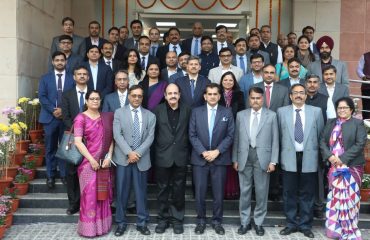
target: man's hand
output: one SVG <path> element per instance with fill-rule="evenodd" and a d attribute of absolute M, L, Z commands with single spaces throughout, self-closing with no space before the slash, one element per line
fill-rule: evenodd
<path fill-rule="evenodd" d="M 238 170 L 238 163 L 236 162 L 233 163 L 233 167 L 237 172 Z"/>
<path fill-rule="evenodd" d="M 140 157 L 141 156 L 137 153 L 133 151 L 129 153 L 128 156 L 128 162 L 130 163 L 134 163 L 138 161 Z"/>
<path fill-rule="evenodd" d="M 214 161 L 219 155 L 220 153 L 218 149 L 214 149 L 216 150 L 209 151 L 210 162 Z"/>
<path fill-rule="evenodd" d="M 270 163 L 268 167 L 267 172 L 270 173 L 275 171 L 275 167 L 276 167 L 274 164 Z"/>
<path fill-rule="evenodd" d="M 54 108 L 53 116 L 56 118 L 60 119 L 62 116 L 62 109 L 60 108 Z"/>

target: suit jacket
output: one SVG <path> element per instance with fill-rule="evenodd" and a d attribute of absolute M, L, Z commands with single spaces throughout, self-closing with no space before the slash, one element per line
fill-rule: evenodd
<path fill-rule="evenodd" d="M 159 69 L 161 69 L 160 63 L 158 58 L 149 54 L 146 56 L 144 57 L 148 57 L 148 61 L 145 69 L 146 72 L 149 66 L 150 65 L 154 63 L 159 64 Z M 141 62 L 141 58 L 139 61 Z"/>
<path fill-rule="evenodd" d="M 220 155 L 210 164 L 221 165 L 231 165 L 231 152 L 230 148 L 233 142 L 234 131 L 235 125 L 231 110 L 218 104 L 212 134 L 212 142 L 210 147 L 209 138 L 207 104 L 193 109 L 190 120 L 189 129 L 189 138 L 192 145 L 191 164 L 201 166 L 207 165 L 207 161 L 203 158 L 202 153 L 205 151 L 219 149 Z"/>
<path fill-rule="evenodd" d="M 89 49 L 92 45 L 90 36 L 88 37 L 86 37 L 85 40 L 86 51 L 85 55 L 87 53 L 87 49 Z M 99 39 L 98 48 L 101 49 L 104 43 L 109 41 L 107 40 L 99 37 Z"/>
<path fill-rule="evenodd" d="M 170 46 L 168 43 L 167 45 L 161 46 L 159 47 L 157 51 L 156 56 L 159 60 L 161 68 L 162 67 L 163 68 L 167 67 L 165 59 L 166 59 L 166 55 L 169 51 L 169 46 Z M 182 51 L 183 49 L 183 48 L 180 42 L 178 45 L 181 49 Z"/>
<path fill-rule="evenodd" d="M 133 140 L 133 121 L 131 115 L 130 105 L 125 106 L 125 107 L 117 109 L 114 114 L 113 129 L 113 134 L 115 142 L 115 146 L 113 156 L 113 161 L 118 164 L 122 166 L 128 166 L 128 154 L 134 150 L 132 150 Z M 141 107 L 142 118 L 141 137 L 141 145 L 134 151 L 141 156 L 138 162 L 137 161 L 137 166 L 140 171 L 147 171 L 151 167 L 150 154 L 150 147 L 154 139 L 154 135 L 156 120 L 155 115 L 149 111 Z"/>
<path fill-rule="evenodd" d="M 208 79 L 212 82 L 215 83 L 220 84 L 222 73 L 222 67 L 221 65 L 214 68 L 209 71 Z M 238 83 L 240 79 L 243 75 L 244 74 L 242 69 L 233 65 L 231 65 L 231 73 L 232 71 L 235 76 Z"/>
<path fill-rule="evenodd" d="M 258 126 L 256 138 L 256 149 L 259 163 L 263 171 L 267 171 L 269 163 L 278 163 L 279 151 L 279 134 L 277 118 L 276 113 L 265 108 L 262 108 L 260 119 Z M 251 107 L 247 109 L 242 111 L 237 114 L 232 157 L 232 161 L 238 163 L 238 171 L 242 172 L 243 171 L 248 160 L 249 149 L 250 143 L 250 118 L 252 111 Z"/>
<path fill-rule="evenodd" d="M 233 91 L 233 94 L 231 102 L 230 107 L 232 111 L 234 119 L 235 121 L 237 113 L 245 109 L 245 103 L 243 93 L 239 90 L 235 90 L 237 91 Z M 222 94 L 220 99 L 219 101 L 219 105 L 227 107 L 226 106 L 226 102 L 224 94 Z"/>
<path fill-rule="evenodd" d="M 184 103 L 193 109 L 194 108 L 203 105 L 205 100 L 204 99 L 203 95 L 206 88 L 206 85 L 210 83 L 210 80 L 203 76 L 199 75 L 198 76 L 194 92 L 194 98 L 191 97 L 191 93 L 190 82 L 189 76 L 185 76 L 181 78 L 176 79 L 175 83 L 180 87 L 181 92 L 181 96 L 180 101 Z"/>
<path fill-rule="evenodd" d="M 67 129 L 70 129 L 76 116 L 80 113 L 77 91 L 76 92 L 76 87 L 75 87 L 63 93 L 62 110 L 62 112 L 63 122 Z"/>
<path fill-rule="evenodd" d="M 262 55 L 264 59 L 264 64 L 267 65 L 265 64 L 270 64 L 270 57 L 269 53 L 266 53 L 268 52 L 262 50 L 258 50 L 257 53 Z M 248 66 L 248 71 L 251 71 L 250 65 L 251 65 L 250 61 L 250 57 L 254 54 L 250 51 L 252 50 L 248 50 L 246 54 L 247 58 Z"/>
<path fill-rule="evenodd" d="M 118 92 L 118 90 L 116 91 L 111 93 L 105 96 L 102 109 L 102 112 L 114 112 L 119 108 L 121 108 Z M 128 97 L 128 92 L 126 95 L 125 105 L 127 105 L 129 104 Z"/>
<path fill-rule="evenodd" d="M 304 135 L 303 147 L 304 145 L 302 164 L 302 172 L 304 173 L 317 172 L 318 168 L 319 150 L 319 137 L 324 125 L 323 117 L 320 108 L 308 105 L 304 105 L 305 111 L 305 123 L 303 131 Z M 277 109 L 280 135 L 280 152 L 281 166 L 283 170 L 291 172 L 297 172 L 294 131 L 295 125 L 293 118 L 294 112 L 292 104 L 287 106 Z"/>
<path fill-rule="evenodd" d="M 116 59 L 111 59 L 112 67 L 111 69 L 113 74 L 113 78 L 115 77 L 115 73 L 119 70 L 123 68 L 122 62 L 120 60 Z M 108 66 L 103 57 L 102 59 L 101 57 L 100 61 Z"/>
<path fill-rule="evenodd" d="M 230 49 L 231 49 L 232 55 L 235 55 L 235 49 L 234 45 L 230 44 L 232 45 L 228 44 L 225 40 L 225 44 L 226 44 L 228 45 L 224 47 L 224 48 L 226 47 Z M 215 54 L 219 55 L 219 52 L 217 48 L 217 41 L 214 41 L 213 44 L 213 50 L 217 53 Z"/>
<path fill-rule="evenodd" d="M 113 73 L 110 67 L 105 64 L 105 62 L 99 61 L 98 64 L 97 82 L 96 86 L 96 90 L 100 92 L 102 94 L 102 98 L 106 97 L 105 96 L 113 91 Z M 94 88 L 94 86 L 93 79 L 89 62 L 84 62 L 83 64 L 89 71 L 89 81 L 87 82 L 89 90 L 95 89 Z"/>
<path fill-rule="evenodd" d="M 78 35 L 73 34 L 72 38 L 73 38 L 72 52 L 77 53 L 75 54 L 79 55 L 84 58 L 86 53 L 85 38 L 82 37 Z M 60 52 L 59 44 L 59 40 L 60 34 L 59 36 L 55 36 L 52 40 L 52 43 L 50 49 L 50 57 L 55 51 L 59 50 Z"/>
<path fill-rule="evenodd" d="M 344 97 L 348 97 L 349 95 L 349 91 L 348 86 L 341 84 L 336 82 L 335 85 L 334 91 L 332 99 L 334 106 L 335 104 L 335 102 L 340 98 Z M 325 83 L 321 83 L 323 84 L 320 84 L 320 88 L 319 88 L 318 92 L 326 96 L 329 96 L 329 94 L 327 90 L 326 84 Z"/>
<path fill-rule="evenodd" d="M 131 38 L 127 38 L 124 43 L 124 47 L 129 50 L 130 49 L 137 49 L 138 51 L 138 48 L 135 48 L 134 39 L 133 37 L 129 37 Z M 138 42 L 137 45 L 138 47 Z"/>
<path fill-rule="evenodd" d="M 39 122 L 45 124 L 50 123 L 54 118 L 53 113 L 56 106 L 58 95 L 57 90 L 57 86 L 55 74 L 53 70 L 42 76 L 39 82 L 38 91 L 38 95 L 41 106 L 40 114 L 39 118 Z M 66 71 L 65 81 L 63 87 L 63 92 L 65 92 L 74 87 L 75 87 L 75 82 L 72 75 Z"/>
<path fill-rule="evenodd" d="M 117 49 L 114 56 L 114 59 L 116 59 L 122 62 L 124 62 L 125 61 L 124 56 L 125 52 L 129 49 L 124 46 L 120 44 L 117 44 Z"/>
<path fill-rule="evenodd" d="M 168 103 L 162 103 L 155 108 L 154 113 L 156 117 L 156 125 L 154 145 L 155 149 L 155 160 L 154 164 L 159 167 L 163 167 L 168 168 L 174 165 L 179 166 L 185 166 L 188 164 L 189 158 L 190 147 L 188 131 L 191 109 L 184 104 L 180 103 L 179 106 L 179 117 L 177 126 L 175 131 L 173 131 L 169 122 L 168 117 Z"/>
<path fill-rule="evenodd" d="M 336 67 L 337 72 L 336 73 L 336 83 L 340 83 L 346 85 L 348 88 L 349 82 L 349 80 L 347 66 L 345 62 L 339 60 L 333 59 L 332 60 L 331 64 Z M 321 60 L 318 60 L 313 62 L 307 66 L 308 74 L 314 74 L 320 77 L 321 81 L 322 82 L 323 82 L 321 64 Z"/>
<path fill-rule="evenodd" d="M 289 91 L 291 87 L 290 79 L 288 78 L 284 78 L 286 79 L 283 79 L 277 82 L 277 83 L 282 85 L 285 86 Z M 301 79 L 300 78 L 299 83 L 304 85 L 305 84 L 305 80 L 303 79 Z"/>
<path fill-rule="evenodd" d="M 289 95 L 288 89 L 284 86 L 279 84 L 274 83 L 273 86 L 271 94 L 270 103 L 269 109 L 275 112 L 277 112 L 278 108 L 288 105 L 290 100 Z M 265 91 L 264 82 L 260 82 L 254 85 L 261 88 Z M 267 109 L 266 102 L 266 94 L 264 94 L 264 102 L 263 106 Z M 247 100 L 247 105 L 249 108 L 249 103 Z"/>
<path fill-rule="evenodd" d="M 239 82 L 239 86 L 244 96 L 244 100 L 248 102 L 249 90 L 254 84 L 253 74 L 251 72 L 244 75 L 242 76 Z"/>
<path fill-rule="evenodd" d="M 170 82 L 170 78 L 174 75 L 180 72 L 181 72 L 183 71 L 179 68 L 177 68 L 177 73 L 176 73 L 172 75 L 171 76 L 169 79 L 168 74 L 168 70 L 166 66 L 165 69 L 164 67 L 161 71 L 161 72 L 160 76 L 161 74 L 161 79 L 166 81 L 169 82 Z"/>
<path fill-rule="evenodd" d="M 176 80 L 177 79 L 185 76 L 183 71 L 180 69 L 179 68 L 178 72 L 170 76 L 169 80 L 167 81 L 170 83 L 174 83 Z"/>
<path fill-rule="evenodd" d="M 352 117 L 348 120 L 342 124 L 342 136 L 344 149 L 345 149 L 343 154 L 339 156 L 340 160 L 345 164 L 350 167 L 357 166 L 365 164 L 365 160 L 363 151 L 366 144 L 367 138 L 367 132 L 364 126 L 363 121 Z M 329 119 L 324 129 L 321 134 L 320 143 L 320 148 L 323 161 L 327 161 L 329 157 L 333 155 L 330 149 L 329 141 L 333 130 L 336 125 L 337 119 Z"/>
<path fill-rule="evenodd" d="M 73 74 L 75 68 L 83 62 L 83 57 L 72 52 L 68 57 L 66 63 L 66 71 L 67 71 Z M 51 56 L 49 56 L 48 61 L 48 71 L 52 71 L 54 70 L 54 66 L 52 65 L 52 61 Z"/>

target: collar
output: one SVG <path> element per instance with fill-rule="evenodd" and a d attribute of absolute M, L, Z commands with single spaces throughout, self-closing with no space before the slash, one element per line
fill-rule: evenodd
<path fill-rule="evenodd" d="M 191 77 L 188 73 L 189 80 L 191 79 L 195 80 L 196 83 L 197 81 L 197 79 L 199 75 L 198 73 L 195 77 Z"/>
<path fill-rule="evenodd" d="M 54 69 L 54 75 L 58 74 L 62 74 L 64 77 L 66 74 L 66 70 L 65 69 L 61 72 L 58 71 Z"/>
<path fill-rule="evenodd" d="M 264 81 L 263 84 L 264 82 L 264 87 L 269 86 L 271 86 L 272 89 L 274 85 L 273 81 L 271 84 L 266 84 Z"/>
<path fill-rule="evenodd" d="M 143 56 L 144 57 L 148 57 L 149 55 L 149 53 L 148 53 L 145 55 L 144 55 L 140 53 L 139 53 L 141 60 Z"/>
<path fill-rule="evenodd" d="M 105 57 L 103 57 L 105 64 L 107 61 L 111 61 L 109 62 L 113 63 L 113 58 L 109 59 L 108 59 Z"/>
<path fill-rule="evenodd" d="M 117 88 L 118 95 L 120 96 L 124 95 L 123 96 L 127 95 L 127 88 L 122 94 Z"/>
<path fill-rule="evenodd" d="M 256 111 L 252 108 L 251 107 L 251 112 L 253 115 L 255 111 L 256 112 L 259 114 L 260 117 L 262 112 L 262 107 L 257 111 Z"/>
<path fill-rule="evenodd" d="M 296 109 L 301 109 L 301 112 L 305 112 L 305 104 L 302 104 L 304 105 L 300 108 L 297 107 L 293 104 L 292 104 L 294 112 L 295 112 Z"/>
<path fill-rule="evenodd" d="M 218 104 L 212 108 L 207 102 L 206 107 L 207 105 L 207 111 L 210 111 L 211 109 L 215 109 L 217 112 Z"/>
<path fill-rule="evenodd" d="M 77 85 L 76 88 L 77 93 L 79 93 L 79 91 L 81 91 L 85 93 L 86 94 L 88 90 L 87 84 L 84 89 L 79 89 Z"/>
<path fill-rule="evenodd" d="M 135 108 L 130 104 L 132 103 L 129 104 L 130 109 L 131 113 Z M 136 108 L 138 111 L 139 114 L 141 111 L 141 106 L 137 107 L 139 108 Z"/>

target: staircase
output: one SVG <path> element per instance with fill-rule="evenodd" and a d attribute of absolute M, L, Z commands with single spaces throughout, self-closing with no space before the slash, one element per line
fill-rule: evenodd
<path fill-rule="evenodd" d="M 65 213 L 68 206 L 68 200 L 65 186 L 57 178 L 55 189 L 49 190 L 46 184 L 46 171 L 45 166 L 37 169 L 36 178 L 30 184 L 28 194 L 21 197 L 20 206 L 18 210 L 14 215 L 14 224 L 22 224 L 42 222 L 71 223 L 78 223 L 78 213 L 70 217 Z M 264 226 L 281 226 L 285 224 L 285 217 L 283 213 L 283 201 L 276 202 L 268 201 L 268 212 L 264 222 Z M 186 185 L 185 223 L 196 223 L 195 201 L 192 196 L 192 190 L 189 172 Z M 224 223 L 239 225 L 240 223 L 238 205 L 239 207 L 239 200 L 224 200 Z M 157 214 L 157 186 L 154 184 L 148 184 L 148 205 L 150 216 L 150 221 L 155 223 Z M 360 212 L 360 228 L 370 229 L 370 202 L 362 202 Z M 207 199 L 207 213 L 209 217 L 212 213 L 212 203 L 211 192 L 209 191 Z M 324 226 L 324 220 L 314 219 L 314 225 L 319 226 Z M 128 218 L 131 223 L 136 223 L 136 215 L 128 214 Z"/>

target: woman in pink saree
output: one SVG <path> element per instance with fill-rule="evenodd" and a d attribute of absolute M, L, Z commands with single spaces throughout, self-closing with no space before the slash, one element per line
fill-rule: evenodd
<path fill-rule="evenodd" d="M 85 237 L 93 237 L 106 234 L 110 231 L 112 223 L 112 215 L 110 207 L 112 199 L 112 184 L 109 166 L 113 150 L 112 133 L 113 117 L 112 113 L 99 113 L 101 98 L 100 92 L 92 91 L 86 94 L 85 99 L 87 110 L 76 117 L 74 121 L 75 144 L 83 156 L 83 159 L 78 168 L 78 174 L 80 186 L 80 215 L 78 223 L 78 234 Z"/>

